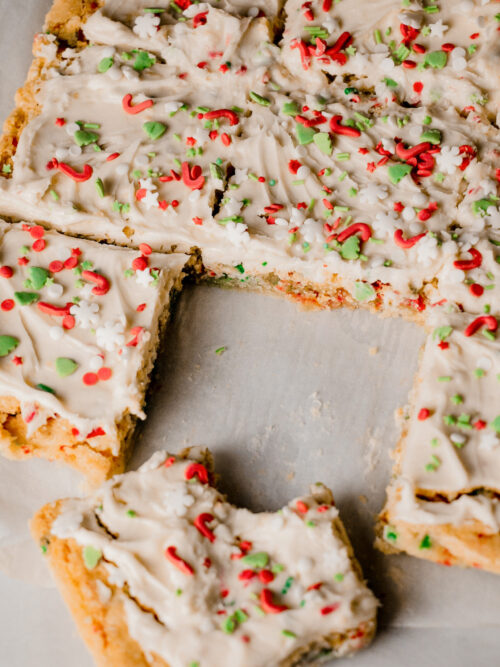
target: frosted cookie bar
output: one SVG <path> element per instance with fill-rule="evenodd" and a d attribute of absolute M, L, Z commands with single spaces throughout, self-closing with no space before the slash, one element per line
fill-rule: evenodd
<path fill-rule="evenodd" d="M 171 292 L 178 289 L 187 257 L 183 255 L 168 256 L 152 254 L 148 246 L 143 245 L 141 253 L 72 238 L 29 224 L 9 225 L 0 221 L 0 451 L 9 458 L 22 459 L 34 456 L 61 460 L 84 472 L 91 481 L 98 481 L 123 468 L 136 420 L 144 418 L 143 405 L 146 388 L 159 343 L 159 336 L 168 316 Z"/>
<path fill-rule="evenodd" d="M 355 96 L 361 91 L 369 91 L 383 103 L 388 100 L 414 105 L 438 105 L 442 108 L 456 108 L 464 114 L 485 115 L 493 121 L 498 118 L 500 66 L 498 2 L 477 0 L 446 0 L 433 4 L 416 0 L 406 3 L 399 0 L 359 0 L 355 2 L 337 2 L 330 0 L 288 0 L 285 7 L 287 17 L 282 43 L 282 61 L 291 72 L 302 73 L 303 85 L 312 92 L 319 92 L 331 83 L 339 96 Z"/>
<path fill-rule="evenodd" d="M 380 543 L 383 549 L 403 550 L 413 555 L 449 565 L 457 564 L 471 566 L 500 573 L 500 509 L 498 501 L 500 472 L 500 407 L 497 400 L 500 377 L 500 347 L 498 341 L 498 316 L 490 313 L 475 316 L 458 314 L 433 317 L 434 329 L 425 346 L 413 396 L 411 409 L 397 453 L 395 476 L 388 489 L 388 501 L 380 519 Z"/>
<path fill-rule="evenodd" d="M 418 315 L 429 305 L 447 300 L 477 308 L 497 297 L 493 287 L 499 274 L 496 246 L 499 220 L 496 175 L 500 145 L 496 134 L 486 125 L 478 125 L 460 118 L 454 111 L 430 114 L 423 109 L 357 109 L 341 103 L 293 94 L 269 93 L 251 105 L 251 116 L 243 120 L 241 132 L 233 145 L 231 162 L 235 172 L 230 175 L 216 218 L 240 243 L 239 257 L 232 269 L 207 263 L 216 276 L 238 284 L 267 284 L 300 300 L 332 307 L 349 304 L 362 305 L 387 312 L 404 309 Z"/>
<path fill-rule="evenodd" d="M 374 634 L 377 602 L 364 583 L 330 491 L 320 483 L 313 486 L 309 495 L 294 500 L 276 513 L 257 514 L 231 506 L 213 485 L 214 477 L 209 453 L 189 450 L 176 456 L 158 452 L 137 471 L 114 477 L 86 500 L 64 500 L 44 507 L 33 519 L 32 531 L 52 569 L 62 593 L 97 664 L 122 667 L 148 665 L 223 667 L 306 664 L 352 653 L 367 645 Z"/>

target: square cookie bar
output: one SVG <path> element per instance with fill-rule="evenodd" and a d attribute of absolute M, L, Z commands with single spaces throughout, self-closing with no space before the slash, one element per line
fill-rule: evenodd
<path fill-rule="evenodd" d="M 91 481 L 98 481 L 115 472 L 122 470 L 136 418 L 144 418 L 143 408 L 144 396 L 159 343 L 160 332 L 167 319 L 172 291 L 179 288 L 186 255 L 153 255 L 147 246 L 142 246 L 142 253 L 64 236 L 35 225 L 21 224 L 12 225 L 0 222 L 0 451 L 10 458 L 21 459 L 34 456 L 63 460 L 85 473 Z"/>
<path fill-rule="evenodd" d="M 380 545 L 449 565 L 456 564 L 476 567 L 500 573 L 500 507 L 498 502 L 500 471 L 500 406 L 494 398 L 498 393 L 500 374 L 500 349 L 497 337 L 498 318 L 491 314 L 474 316 L 457 313 L 436 319 L 434 331 L 426 343 L 413 397 L 411 410 L 397 454 L 395 476 L 388 490 L 388 500 L 380 521 Z"/>
<path fill-rule="evenodd" d="M 98 665 L 127 667 L 148 665 L 177 667 L 280 666 L 304 664 L 353 653 L 369 643 L 375 631 L 377 601 L 364 583 L 330 491 L 320 483 L 313 486 L 309 495 L 293 500 L 279 512 L 257 514 L 233 506 L 216 490 L 210 454 L 195 447 L 176 456 L 158 452 L 138 470 L 114 477 L 87 499 L 59 501 L 44 507 L 32 520 L 32 531 L 48 561 L 82 635 Z"/>

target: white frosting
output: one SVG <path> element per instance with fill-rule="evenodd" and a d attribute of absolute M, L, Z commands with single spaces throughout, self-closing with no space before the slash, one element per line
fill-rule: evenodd
<path fill-rule="evenodd" d="M 187 480 L 194 461 L 167 459 L 167 465 L 156 456 L 138 471 L 115 477 L 88 499 L 68 501 L 52 526 L 53 534 L 63 539 L 72 538 L 84 548 L 90 547 L 102 554 L 111 584 L 119 588 L 129 632 L 145 653 L 160 656 L 173 667 L 195 664 L 223 667 L 276 665 L 299 649 L 332 633 L 346 634 L 347 642 L 338 652 L 359 649 L 366 641 L 366 624 L 374 620 L 377 603 L 372 594 L 358 578 L 341 537 L 331 527 L 338 520 L 338 512 L 331 502 L 331 494 L 321 485 L 314 485 L 311 495 L 295 500 L 277 513 L 256 514 L 229 505 L 215 489 L 195 476 Z M 169 546 L 192 569 L 193 575 L 186 572 L 165 555 Z M 194 524 L 203 513 L 213 516 L 205 522 L 213 538 L 205 537 Z M 263 590 L 268 590 L 272 604 L 287 606 L 280 613 L 273 613 L 262 600 Z"/>
<path fill-rule="evenodd" d="M 149 362 L 151 334 L 156 335 L 159 317 L 168 304 L 168 294 L 186 262 L 186 256 L 149 255 L 147 268 L 140 272 L 132 269 L 132 262 L 140 253 L 85 241 L 38 229 L 44 238 L 36 239 L 30 233 L 34 226 L 9 225 L 0 221 L 0 267 L 11 267 L 12 277 L 0 273 L 0 301 L 1 315 L 0 336 L 13 337 L 15 345 L 9 353 L 6 347 L 0 360 L 0 397 L 15 397 L 20 402 L 29 437 L 51 417 L 59 416 L 68 420 L 82 439 L 100 428 L 90 441 L 98 448 L 111 447 L 116 455 L 118 444 L 116 424 L 127 412 L 142 418 L 145 383 L 137 377 Z M 98 272 L 106 280 L 107 292 L 96 295 L 93 291 L 97 286 L 92 276 L 86 277 L 85 271 Z M 66 316 L 48 311 L 46 305 L 62 309 L 68 304 Z M 33 301 L 25 305 L 21 301 L 31 294 Z M 45 242 L 44 249 L 37 249 L 37 242 Z M 139 279 L 143 273 L 148 273 L 150 280 Z M 59 270 L 65 261 L 70 261 L 69 267 Z"/>

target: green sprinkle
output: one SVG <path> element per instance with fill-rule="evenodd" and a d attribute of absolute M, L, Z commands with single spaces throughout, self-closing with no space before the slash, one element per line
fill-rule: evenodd
<path fill-rule="evenodd" d="M 413 166 L 406 164 L 396 164 L 388 167 L 388 172 L 389 178 L 393 184 L 399 184 L 400 181 L 411 172 Z"/>
<path fill-rule="evenodd" d="M 281 594 L 283 595 L 287 594 L 288 590 L 289 590 L 293 583 L 294 579 L 292 576 L 289 576 L 286 580 L 282 590 L 281 589 Z"/>
<path fill-rule="evenodd" d="M 282 564 L 276 563 L 271 566 L 271 571 L 276 574 L 277 573 L 281 572 L 284 570 L 284 566 Z"/>
<path fill-rule="evenodd" d="M 57 192 L 53 189 L 51 189 L 50 188 L 49 193 L 54 201 L 58 201 L 59 200 L 59 196 Z"/>
<path fill-rule="evenodd" d="M 243 274 L 246 271 L 241 263 L 237 265 L 234 268 L 238 270 L 239 273 Z"/>
<path fill-rule="evenodd" d="M 344 574 L 340 573 L 338 573 L 334 575 L 333 579 L 337 582 L 342 582 L 344 579 Z"/>
<path fill-rule="evenodd" d="M 224 177 L 224 172 L 220 166 L 218 164 L 214 163 L 210 163 L 210 171 L 211 177 L 217 180 L 222 180 Z"/>
<path fill-rule="evenodd" d="M 55 367 L 57 374 L 61 377 L 66 377 L 74 373 L 78 367 L 78 363 L 73 360 L 69 358 L 63 357 L 57 357 L 55 363 Z"/>
<path fill-rule="evenodd" d="M 442 69 L 446 66 L 447 62 L 447 52 L 441 51 L 436 51 L 427 53 L 424 60 L 425 64 L 435 69 Z"/>
<path fill-rule="evenodd" d="M 343 259 L 350 260 L 355 260 L 359 258 L 360 252 L 360 241 L 357 235 L 353 235 L 346 240 L 340 247 L 340 253 Z"/>
<path fill-rule="evenodd" d="M 286 637 L 292 638 L 296 638 L 296 634 L 289 630 L 285 629 L 283 629 L 280 633 Z"/>
<path fill-rule="evenodd" d="M 2 173 L 7 174 L 12 172 L 12 166 L 9 164 L 3 164 L 2 167 Z"/>
<path fill-rule="evenodd" d="M 436 129 L 429 128 L 421 134 L 420 141 L 424 142 L 428 142 L 435 145 L 440 144 L 442 140 L 442 136 L 440 130 Z"/>
<path fill-rule="evenodd" d="M 253 91 L 249 91 L 249 97 L 255 102 L 261 105 L 266 107 L 270 106 L 271 102 L 270 100 L 264 97 Z"/>
<path fill-rule="evenodd" d="M 427 549 L 431 548 L 432 544 L 429 535 L 426 534 L 422 539 L 419 546 L 420 549 Z"/>
<path fill-rule="evenodd" d="M 242 609 L 238 609 L 234 612 L 233 616 L 236 620 L 237 622 L 241 624 L 248 620 L 248 616 Z"/>
<path fill-rule="evenodd" d="M 489 425 L 497 434 L 500 434 L 500 415 L 496 417 Z"/>
<path fill-rule="evenodd" d="M 449 382 L 452 380 L 451 376 L 439 376 L 438 379 L 439 382 Z"/>
<path fill-rule="evenodd" d="M 297 140 L 300 145 L 306 145 L 312 143 L 315 135 L 317 131 L 314 127 L 306 127 L 300 123 L 296 123 L 295 129 Z"/>
<path fill-rule="evenodd" d="M 241 560 L 241 562 L 252 567 L 259 568 L 265 568 L 269 561 L 269 555 L 265 552 L 256 552 L 256 553 L 245 555 Z"/>
<path fill-rule="evenodd" d="M 314 135 L 313 140 L 314 142 L 321 152 L 329 156 L 333 152 L 333 147 L 331 139 L 329 133 L 325 132 L 319 132 Z"/>
<path fill-rule="evenodd" d="M 384 529 L 384 535 L 385 539 L 391 542 L 396 542 L 398 537 L 398 534 L 394 527 L 390 526 L 385 526 Z"/>
<path fill-rule="evenodd" d="M 372 300 L 376 295 L 374 288 L 370 284 L 358 281 L 355 284 L 354 298 L 358 301 L 362 302 Z"/>
<path fill-rule="evenodd" d="M 38 383 L 38 384 L 34 386 L 41 391 L 55 395 L 55 390 L 50 387 L 49 386 L 42 383 Z"/>
<path fill-rule="evenodd" d="M 132 53 L 136 53 L 135 62 L 134 60 L 133 68 L 137 71 L 142 71 L 154 65 L 156 60 L 154 56 L 149 55 L 146 51 L 135 51 Z"/>
<path fill-rule="evenodd" d="M 221 355 L 227 350 L 226 346 L 221 346 L 215 350 L 215 354 L 220 356 Z"/>
<path fill-rule="evenodd" d="M 464 400 L 462 396 L 458 394 L 455 394 L 451 399 L 452 403 L 456 405 L 463 403 Z"/>
<path fill-rule="evenodd" d="M 99 63 L 98 64 L 97 69 L 99 73 L 103 73 L 107 71 L 113 66 L 114 62 L 113 58 L 111 57 L 108 57 L 101 59 Z"/>
<path fill-rule="evenodd" d="M 101 549 L 88 545 L 83 548 L 83 558 L 85 566 L 89 570 L 93 570 L 102 558 L 102 554 Z"/>
<path fill-rule="evenodd" d="M 163 136 L 167 128 L 163 123 L 156 121 L 148 121 L 143 124 L 143 129 L 151 140 L 156 140 Z"/>
<path fill-rule="evenodd" d="M 78 146 L 86 146 L 95 142 L 99 139 L 99 134 L 85 130 L 79 129 L 74 134 L 74 139 Z"/>
<path fill-rule="evenodd" d="M 28 271 L 30 279 L 29 282 L 31 287 L 36 290 L 39 290 L 46 285 L 47 281 L 49 278 L 49 273 L 46 269 L 39 267 L 29 267 Z"/>
<path fill-rule="evenodd" d="M 39 300 L 39 295 L 34 292 L 14 292 L 14 298 L 20 305 L 24 306 L 29 305 Z"/>
<path fill-rule="evenodd" d="M 298 105 L 295 101 L 289 101 L 291 102 L 287 102 L 283 105 L 282 110 L 281 110 L 283 114 L 291 116 L 295 116 L 299 113 L 300 109 Z"/>
<path fill-rule="evenodd" d="M 338 160 L 341 161 L 345 161 L 350 159 L 350 153 L 346 152 L 342 152 L 340 153 L 336 153 L 334 157 Z"/>
<path fill-rule="evenodd" d="M 221 629 L 227 634 L 231 634 L 235 631 L 236 625 L 232 617 L 228 617 L 223 621 L 221 625 Z"/>
<path fill-rule="evenodd" d="M 476 368 L 474 371 L 475 376 L 478 378 L 484 377 L 485 373 L 484 369 L 480 368 Z"/>
<path fill-rule="evenodd" d="M 388 88 L 395 88 L 398 86 L 397 82 L 390 78 L 386 77 L 384 78 L 384 82 Z"/>
<path fill-rule="evenodd" d="M 99 197 L 103 198 L 105 195 L 104 186 L 103 182 L 101 178 L 97 178 L 95 182 L 95 184 L 96 190 L 99 196 Z"/>
<path fill-rule="evenodd" d="M 379 29 L 376 29 L 374 32 L 374 40 L 376 44 L 381 44 L 382 42 L 382 38 L 381 33 Z"/>
<path fill-rule="evenodd" d="M 9 335 L 0 335 L 0 357 L 5 357 L 17 347 L 20 343 L 19 339 Z"/>
<path fill-rule="evenodd" d="M 450 336 L 453 330 L 451 326 L 443 326 L 439 327 L 434 330 L 432 336 L 434 340 L 437 336 L 441 341 L 447 340 L 445 339 Z"/>

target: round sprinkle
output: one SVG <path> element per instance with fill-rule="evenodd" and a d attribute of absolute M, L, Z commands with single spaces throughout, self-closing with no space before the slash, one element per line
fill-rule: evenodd
<path fill-rule="evenodd" d="M 97 374 L 95 373 L 90 372 L 83 375 L 83 383 L 88 386 L 90 386 L 95 385 L 98 381 L 99 379 Z"/>
<path fill-rule="evenodd" d="M 9 266 L 5 265 L 0 267 L 0 277 L 7 278 L 7 279 L 11 278 L 13 274 L 13 269 Z"/>

